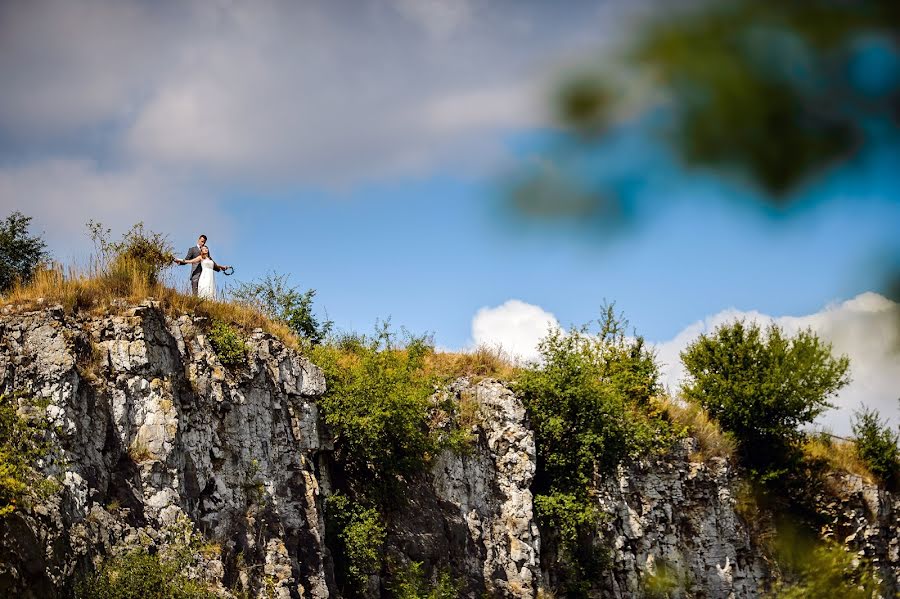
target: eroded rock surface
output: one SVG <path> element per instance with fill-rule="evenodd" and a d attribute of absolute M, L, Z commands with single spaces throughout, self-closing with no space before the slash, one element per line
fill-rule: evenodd
<path fill-rule="evenodd" d="M 210 539 L 222 539 L 219 555 L 212 555 L 203 571 L 223 590 L 242 577 L 252 589 L 266 585 L 278 596 L 327 597 L 322 517 L 313 456 L 321 448 L 315 397 L 325 392 L 322 371 L 260 330 L 250 334 L 246 362 L 231 370 L 221 364 L 205 336 L 203 320 L 184 316 L 173 321 L 151 302 L 123 309 L 123 315 L 71 319 L 60 308 L 0 318 L 0 390 L 50 400 L 47 414 L 56 430 L 65 470 L 59 474 L 65 490 L 29 513 L 20 512 L 0 524 L 2 537 L 0 589 L 45 597 L 71 584 L 76 568 L 119 547 L 165 543 L 161 534 L 186 517 Z"/>

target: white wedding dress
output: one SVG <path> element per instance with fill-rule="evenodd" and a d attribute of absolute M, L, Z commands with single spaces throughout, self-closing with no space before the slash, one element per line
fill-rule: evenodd
<path fill-rule="evenodd" d="M 200 263 L 202 268 L 198 284 L 198 296 L 202 298 L 216 300 L 215 270 L 214 269 L 215 264 L 213 260 L 209 259 L 203 259 Z"/>

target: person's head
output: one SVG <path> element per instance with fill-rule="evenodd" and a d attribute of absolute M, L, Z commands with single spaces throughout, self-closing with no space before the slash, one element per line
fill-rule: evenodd
<path fill-rule="evenodd" d="M 198 247 L 202 248 L 206 245 L 207 237 L 206 235 L 202 234 L 201 234 L 198 239 L 197 243 Z"/>
<path fill-rule="evenodd" d="M 210 255 L 209 249 L 207 246 L 203 245 L 201 246 L 200 247 L 200 256 L 204 258 L 208 258 Z"/>

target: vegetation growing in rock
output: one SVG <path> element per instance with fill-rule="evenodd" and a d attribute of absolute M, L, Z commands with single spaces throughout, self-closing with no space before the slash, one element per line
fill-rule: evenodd
<path fill-rule="evenodd" d="M 165 235 L 146 229 L 142 222 L 135 224 L 117 240 L 111 240 L 111 229 L 105 228 L 100 222 L 89 221 L 87 226 L 96 250 L 96 262 L 95 266 L 98 275 L 105 278 L 115 288 L 124 291 L 130 288 L 135 277 L 149 285 L 154 285 L 160 282 L 162 273 L 172 266 L 174 259 L 173 248 Z"/>
<path fill-rule="evenodd" d="M 891 430 L 888 424 L 882 420 L 877 411 L 871 410 L 864 406 L 855 412 L 852 427 L 858 455 L 866 464 L 871 472 L 889 488 L 896 488 L 900 482 L 900 434 Z"/>
<path fill-rule="evenodd" d="M 335 494 L 328 498 L 325 505 L 327 534 L 336 541 L 336 562 L 340 582 L 350 592 L 356 594 L 364 594 L 370 576 L 379 572 L 382 564 L 382 550 L 386 535 L 384 522 L 378 510 L 372 507 L 365 507 L 342 494 Z"/>
<path fill-rule="evenodd" d="M 436 449 L 434 437 L 429 430 L 426 418 L 430 397 L 435 391 L 435 378 L 425 368 L 425 358 L 434 351 L 429 337 L 408 335 L 402 345 L 385 322 L 372 336 L 351 334 L 340 338 L 331 344 L 314 348 L 312 360 L 323 369 L 327 382 L 327 390 L 320 403 L 326 422 L 332 429 L 335 439 L 335 457 L 347 470 L 349 475 L 380 481 L 390 480 L 393 476 L 421 468 Z"/>
<path fill-rule="evenodd" d="M 879 585 L 870 564 L 859 560 L 856 555 L 833 541 L 820 541 L 798 536 L 787 530 L 777 542 L 779 563 L 786 576 L 777 584 L 770 595 L 774 599 L 798 599 L 816 597 L 838 597 L 850 599 L 868 599 L 879 596 Z"/>
<path fill-rule="evenodd" d="M 33 236 L 28 233 L 28 228 L 32 219 L 19 212 L 15 211 L 0 222 L 0 295 L 8 292 L 16 283 L 23 284 L 28 284 L 32 278 L 36 269 L 47 259 L 46 244 L 40 236 Z"/>
<path fill-rule="evenodd" d="M 687 371 L 687 381 L 682 390 L 685 397 L 700 404 L 726 430 L 735 435 L 741 460 L 758 480 L 765 482 L 782 478 L 796 467 L 800 444 L 806 435 L 800 429 L 830 407 L 828 399 L 849 382 L 847 357 L 832 357 L 830 344 L 824 343 L 809 329 L 790 337 L 774 324 L 764 331 L 756 324 L 738 321 L 720 327 L 709 335 L 702 335 L 682 352 L 681 357 Z"/>
<path fill-rule="evenodd" d="M 562 550 L 574 567 L 565 584 L 567 593 L 579 594 L 587 590 L 584 582 L 592 577 L 602 557 L 593 546 L 598 514 L 589 494 L 598 472 L 608 473 L 624 460 L 669 445 L 676 434 L 672 426 L 652 405 L 650 399 L 658 392 L 657 369 L 652 352 L 640 337 L 630 338 L 624 333 L 628 323 L 610 305 L 605 307 L 595 332 L 584 326 L 565 334 L 559 330 L 551 331 L 539 344 L 541 361 L 520 373 L 516 387 L 524 402 L 534 428 L 537 450 L 537 471 L 535 479 L 535 507 L 541 525 L 559 532 Z"/>
<path fill-rule="evenodd" d="M 31 401 L 18 394 L 2 394 L 0 398 L 0 518 L 49 496 L 58 488 L 58 483 L 40 472 L 39 466 L 51 459 L 52 445 L 49 435 L 49 425 L 45 412 L 48 403 Z"/>
<path fill-rule="evenodd" d="M 203 585 L 187 577 L 184 573 L 184 568 L 190 563 L 181 556 L 168 554 L 148 553 L 146 549 L 136 549 L 122 555 L 106 560 L 95 572 L 78 582 L 75 595 L 82 599 L 211 599 L 217 596 Z"/>
<path fill-rule="evenodd" d="M 395 576 L 390 589 L 396 599 L 456 599 L 459 595 L 460 588 L 453 580 L 448 572 L 441 572 L 433 583 L 428 580 L 422 563 L 413 561 L 407 567 L 399 569 Z"/>
<path fill-rule="evenodd" d="M 208 339 L 220 361 L 227 366 L 235 366 L 243 363 L 246 358 L 246 346 L 239 332 L 232 326 L 226 322 L 219 320 L 214 320 L 207 334 Z"/>
<path fill-rule="evenodd" d="M 296 287 L 289 284 L 287 275 L 280 275 L 276 273 L 269 273 L 263 279 L 241 283 L 237 288 L 229 292 L 231 298 L 238 302 L 252 306 L 270 318 L 283 323 L 292 331 L 312 345 L 318 345 L 326 339 L 334 324 L 329 320 L 319 320 L 313 313 L 313 299 L 316 293 L 313 288 L 301 293 Z"/>

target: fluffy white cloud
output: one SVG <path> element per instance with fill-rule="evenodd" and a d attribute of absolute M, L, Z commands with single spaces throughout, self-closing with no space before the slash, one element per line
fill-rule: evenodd
<path fill-rule="evenodd" d="M 553 328 L 559 328 L 558 322 L 554 315 L 535 305 L 512 299 L 496 307 L 483 307 L 477 312 L 472 321 L 472 338 L 475 345 L 498 346 L 516 359 L 531 360 L 538 358 L 537 343 Z"/>
<path fill-rule="evenodd" d="M 878 294 L 869 292 L 839 304 L 831 305 L 814 314 L 796 317 L 792 316 L 775 317 L 751 311 L 725 310 L 688 326 L 671 340 L 656 344 L 664 384 L 673 392 L 677 391 L 685 373 L 679 358 L 680 352 L 700 334 L 713 332 L 720 325 L 739 319 L 755 322 L 762 326 L 775 323 L 788 333 L 795 333 L 801 329 L 810 328 L 821 338 L 832 343 L 834 354 L 845 354 L 850 357 L 852 382 L 832 401 L 838 408 L 822 415 L 818 423 L 841 435 L 849 434 L 852 411 L 862 403 L 879 410 L 883 416 L 898 423 L 898 398 L 900 394 L 900 305 Z"/>

